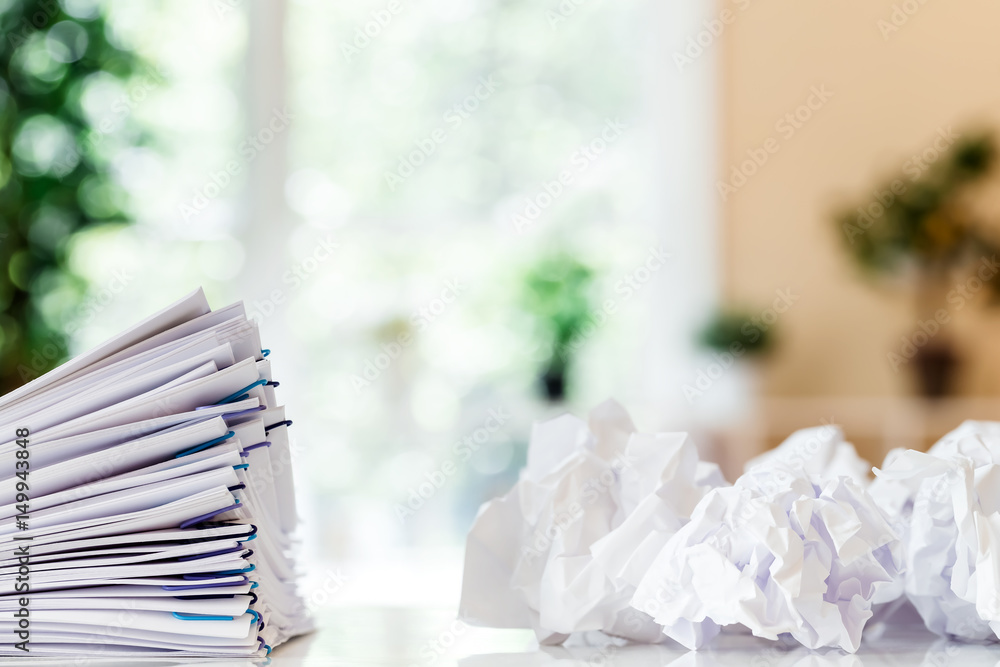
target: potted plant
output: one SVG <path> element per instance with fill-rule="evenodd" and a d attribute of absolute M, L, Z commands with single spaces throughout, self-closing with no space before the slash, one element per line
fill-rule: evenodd
<path fill-rule="evenodd" d="M 945 150 L 931 149 L 905 163 L 901 174 L 879 185 L 867 201 L 856 203 L 836 216 L 836 223 L 848 253 L 865 274 L 874 278 L 894 278 L 910 286 L 913 292 L 918 323 L 936 323 L 921 334 L 913 333 L 914 342 L 903 338 L 907 360 L 913 362 L 919 392 L 926 397 L 939 397 L 950 391 L 959 359 L 950 335 L 943 325 L 950 319 L 949 310 L 953 288 L 976 271 L 984 258 L 990 258 L 999 249 L 970 208 L 968 198 L 969 187 L 983 180 L 990 172 L 994 163 L 995 149 L 990 135 L 981 133 L 954 140 Z M 997 293 L 997 280 L 989 284 L 989 292 Z"/>
<path fill-rule="evenodd" d="M 773 329 L 768 325 L 756 322 L 760 318 L 748 310 L 731 308 L 719 309 L 699 333 L 698 340 L 704 347 L 719 352 L 726 352 L 738 357 L 746 355 L 753 357 L 760 355 L 771 348 L 773 341 Z"/>
<path fill-rule="evenodd" d="M 520 302 L 522 309 L 532 320 L 537 347 L 540 351 L 539 383 L 545 398 L 551 401 L 559 401 L 565 397 L 568 376 L 585 331 L 585 325 L 590 322 L 593 300 L 592 296 L 595 274 L 592 268 L 569 253 L 561 251 L 544 256 L 529 268 L 523 279 Z"/>

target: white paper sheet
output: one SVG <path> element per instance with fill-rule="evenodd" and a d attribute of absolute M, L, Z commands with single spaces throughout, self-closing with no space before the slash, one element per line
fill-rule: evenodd
<path fill-rule="evenodd" d="M 791 435 L 777 447 L 750 460 L 744 467 L 745 472 L 756 466 L 778 464 L 786 468 L 801 469 L 805 474 L 828 479 L 845 476 L 862 485 L 867 485 L 871 478 L 872 465 L 858 455 L 854 446 L 845 440 L 842 429 L 837 425 L 827 424 L 820 426 L 798 430 Z"/>
<path fill-rule="evenodd" d="M 911 450 L 891 452 L 881 470 L 875 470 L 878 478 L 872 486 L 872 494 L 883 506 L 893 511 L 895 523 L 902 528 L 907 559 L 905 593 L 932 632 L 951 638 L 975 641 L 997 641 L 1000 631 L 1000 494 L 1000 423 L 969 421 L 945 436 L 925 454 Z"/>
<path fill-rule="evenodd" d="M 694 444 L 684 433 L 638 434 L 622 406 L 609 400 L 591 412 L 589 425 L 569 414 L 535 426 L 532 433 L 527 466 L 512 492 L 482 508 L 469 537 L 460 616 L 469 623 L 505 627 L 532 627 L 541 643 L 559 644 L 572 633 L 596 630 L 639 641 L 657 641 L 663 634 L 647 615 L 628 607 L 635 585 L 667 539 L 683 525 L 697 502 L 709 489 L 724 483 L 716 466 L 699 462 Z"/>
<path fill-rule="evenodd" d="M 805 475 L 802 469 L 770 464 L 750 469 L 731 487 L 711 490 L 696 508 L 690 522 L 678 531 L 667 543 L 640 584 L 631 604 L 651 615 L 674 640 L 694 649 L 714 637 L 721 626 L 741 624 L 755 635 L 775 640 L 787 634 L 808 648 L 837 647 L 849 652 L 857 651 L 876 589 L 895 580 L 902 565 L 900 544 L 886 518 L 861 486 L 846 476 L 825 480 Z"/>

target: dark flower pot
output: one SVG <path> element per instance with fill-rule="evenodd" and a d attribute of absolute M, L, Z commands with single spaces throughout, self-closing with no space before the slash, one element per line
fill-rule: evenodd
<path fill-rule="evenodd" d="M 953 392 L 955 378 L 959 365 L 959 359 L 952 346 L 945 342 L 933 342 L 918 349 L 913 359 L 913 365 L 915 370 L 918 390 L 921 396 L 928 398 L 940 398 L 948 395 Z"/>
<path fill-rule="evenodd" d="M 552 402 L 558 402 L 564 399 L 565 395 L 565 371 L 561 369 L 554 369 L 550 368 L 543 373 L 540 378 L 545 397 L 548 400 Z"/>

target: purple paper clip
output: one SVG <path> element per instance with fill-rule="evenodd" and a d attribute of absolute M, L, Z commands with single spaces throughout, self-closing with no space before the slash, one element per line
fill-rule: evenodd
<path fill-rule="evenodd" d="M 240 577 L 243 581 L 214 583 L 204 583 L 184 585 L 164 585 L 160 587 L 167 592 L 177 591 L 192 590 L 238 586 L 250 583 L 248 577 L 244 575 Z"/>
<path fill-rule="evenodd" d="M 186 556 L 178 557 L 177 561 L 190 561 L 221 555 L 228 553 L 233 553 L 244 550 L 242 546 L 236 546 L 238 547 L 229 548 L 211 552 Z"/>
<path fill-rule="evenodd" d="M 245 447 L 240 453 L 241 456 L 246 456 L 247 452 L 257 448 L 266 447 L 270 447 L 272 443 L 269 441 L 265 441 L 258 443 Z"/>
<path fill-rule="evenodd" d="M 228 412 L 221 415 L 226 420 L 238 418 L 268 409 L 262 405 L 259 406 L 233 412 Z M 214 408 L 218 406 L 210 406 Z"/>
<path fill-rule="evenodd" d="M 180 524 L 180 529 L 185 529 L 197 524 L 208 520 L 215 516 L 237 509 L 241 505 L 238 499 L 235 504 L 225 508 L 211 512 L 201 516 L 190 519 Z"/>

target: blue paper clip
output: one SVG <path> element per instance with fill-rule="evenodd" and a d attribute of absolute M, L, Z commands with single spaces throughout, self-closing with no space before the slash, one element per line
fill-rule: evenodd
<path fill-rule="evenodd" d="M 231 576 L 248 573 L 253 571 L 257 568 L 253 563 L 247 567 L 242 569 L 234 570 L 222 571 L 214 573 L 215 577 Z M 185 577 L 190 575 L 184 575 Z"/>
<path fill-rule="evenodd" d="M 242 544 L 256 539 L 258 530 L 257 526 L 253 524 L 250 524 L 252 528 L 251 532 L 246 535 L 243 539 L 238 540 L 239 543 Z"/>
<path fill-rule="evenodd" d="M 266 348 L 261 350 L 261 353 L 263 357 L 268 357 L 271 352 L 271 350 Z"/>
<path fill-rule="evenodd" d="M 193 614 L 185 614 L 177 612 L 172 612 L 172 615 L 179 620 L 190 621 L 231 621 L 235 618 L 231 616 L 195 615 Z"/>
<path fill-rule="evenodd" d="M 180 458 L 190 454 L 196 453 L 221 443 L 231 438 L 235 435 L 235 432 L 230 430 L 225 435 L 182 451 L 175 454 L 174 458 Z"/>
<path fill-rule="evenodd" d="M 249 465 L 245 463 L 241 463 L 233 466 L 234 471 L 235 470 L 244 470 L 248 469 Z"/>
<path fill-rule="evenodd" d="M 242 400 L 249 397 L 248 391 L 258 386 L 261 386 L 267 383 L 267 379 L 260 379 L 255 382 L 232 394 L 216 402 L 216 405 L 220 405 L 237 401 L 238 400 Z"/>

